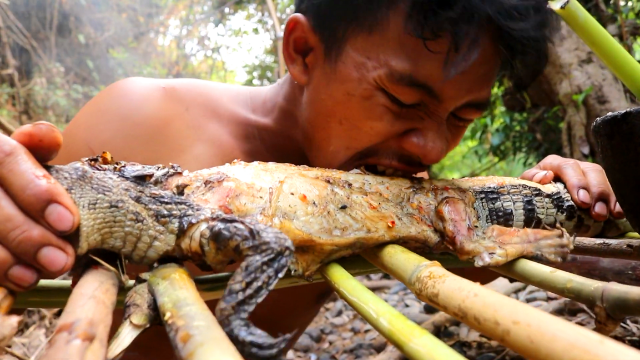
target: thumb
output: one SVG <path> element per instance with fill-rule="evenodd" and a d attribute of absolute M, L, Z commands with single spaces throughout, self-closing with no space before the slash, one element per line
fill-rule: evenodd
<path fill-rule="evenodd" d="M 61 132 L 56 126 L 50 123 L 42 121 L 22 126 L 15 130 L 11 137 L 27 149 L 39 163 L 46 163 L 52 160 L 57 154 L 61 147 L 63 139 Z"/>

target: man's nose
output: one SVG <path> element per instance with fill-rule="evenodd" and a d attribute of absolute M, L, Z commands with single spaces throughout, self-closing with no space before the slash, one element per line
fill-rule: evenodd
<path fill-rule="evenodd" d="M 413 129 L 404 133 L 401 137 L 400 144 L 406 151 L 420 158 L 422 163 L 429 165 L 437 163 L 445 157 L 448 151 L 448 134 L 443 131 L 437 131 L 436 129 L 423 128 L 419 129 Z"/>

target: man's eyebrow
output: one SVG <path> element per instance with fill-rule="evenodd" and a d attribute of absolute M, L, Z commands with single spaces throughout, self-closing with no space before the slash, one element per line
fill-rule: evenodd
<path fill-rule="evenodd" d="M 399 85 L 414 88 L 422 92 L 434 100 L 440 101 L 440 97 L 436 91 L 427 83 L 417 78 L 413 75 L 409 73 L 405 73 L 393 71 L 390 74 L 391 79 Z"/>

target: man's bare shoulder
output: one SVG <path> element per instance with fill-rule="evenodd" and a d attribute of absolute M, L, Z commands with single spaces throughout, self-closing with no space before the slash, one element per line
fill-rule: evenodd
<path fill-rule="evenodd" d="M 106 88 L 84 106 L 65 129 L 63 147 L 55 162 L 62 163 L 76 160 L 81 157 L 94 155 L 104 150 L 110 151 L 117 159 L 150 163 L 165 162 L 185 163 L 185 159 L 198 149 L 206 151 L 205 139 L 216 141 L 215 137 L 220 136 L 219 127 L 215 127 L 216 119 L 226 116 L 234 93 L 242 91 L 242 87 L 195 79 L 157 79 L 134 77 L 119 81 Z"/>

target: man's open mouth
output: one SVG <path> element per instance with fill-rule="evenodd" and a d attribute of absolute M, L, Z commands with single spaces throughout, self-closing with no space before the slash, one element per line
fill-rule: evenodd
<path fill-rule="evenodd" d="M 380 165 L 366 164 L 360 166 L 356 168 L 364 173 L 369 174 L 381 176 L 397 177 L 410 178 L 415 174 L 425 170 L 423 169 L 401 169 Z"/>

